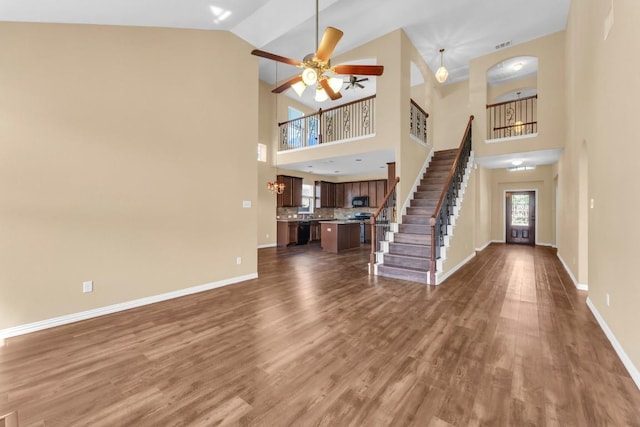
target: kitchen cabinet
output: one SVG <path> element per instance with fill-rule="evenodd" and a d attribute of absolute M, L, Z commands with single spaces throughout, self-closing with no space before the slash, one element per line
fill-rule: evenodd
<path fill-rule="evenodd" d="M 379 207 L 383 202 L 386 195 L 387 189 L 387 180 L 380 180 L 376 181 L 376 189 L 377 205 L 375 206 Z"/>
<path fill-rule="evenodd" d="M 317 241 L 321 239 L 321 226 L 319 221 L 311 221 L 310 224 L 310 241 Z"/>
<path fill-rule="evenodd" d="M 277 195 L 277 207 L 297 207 L 302 205 L 302 178 L 283 175 L 277 175 L 277 182 L 285 184 L 285 188 L 282 194 Z"/>
<path fill-rule="evenodd" d="M 335 185 L 335 207 L 338 208 L 343 208 L 345 207 L 344 202 L 345 204 L 344 198 L 345 200 L 344 192 L 345 194 L 344 187 L 345 187 L 344 183 L 338 183 L 336 184 Z"/>
<path fill-rule="evenodd" d="M 366 183 L 368 188 L 369 206 L 370 207 L 378 207 L 377 187 L 377 181 L 373 180 L 375 181 L 367 181 Z"/>
<path fill-rule="evenodd" d="M 336 207 L 336 184 L 334 183 L 323 181 L 315 181 L 316 195 L 315 193 L 316 201 L 316 208 L 332 208 Z"/>
<path fill-rule="evenodd" d="M 277 221 L 277 246 L 281 247 L 285 247 L 291 244 L 297 244 L 297 237 L 298 239 L 297 231 L 298 221 Z"/>

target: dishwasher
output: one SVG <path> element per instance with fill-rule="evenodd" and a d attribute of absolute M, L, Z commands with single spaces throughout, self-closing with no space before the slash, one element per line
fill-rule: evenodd
<path fill-rule="evenodd" d="M 297 236 L 297 244 L 299 245 L 308 244 L 310 239 L 310 221 L 301 221 L 298 223 Z"/>

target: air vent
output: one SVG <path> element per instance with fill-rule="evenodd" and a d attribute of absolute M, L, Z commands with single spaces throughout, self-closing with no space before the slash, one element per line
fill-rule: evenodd
<path fill-rule="evenodd" d="M 505 48 L 510 46 L 512 42 L 510 41 L 512 40 L 508 40 L 508 41 L 503 42 L 496 45 L 495 48 L 497 50 Z"/>

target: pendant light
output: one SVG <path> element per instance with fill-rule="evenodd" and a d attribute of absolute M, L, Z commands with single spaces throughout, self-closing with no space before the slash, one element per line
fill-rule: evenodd
<path fill-rule="evenodd" d="M 441 56 L 441 63 L 435 74 L 435 76 L 436 80 L 440 83 L 444 83 L 447 79 L 449 74 L 446 68 L 444 67 L 443 62 L 443 54 L 445 49 L 443 48 L 442 47 L 439 51 Z"/>

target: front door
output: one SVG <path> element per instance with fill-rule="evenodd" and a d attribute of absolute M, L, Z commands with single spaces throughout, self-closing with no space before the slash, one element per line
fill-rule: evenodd
<path fill-rule="evenodd" d="M 535 191 L 522 191 L 518 192 L 506 192 L 506 242 L 511 243 L 535 245 Z"/>

